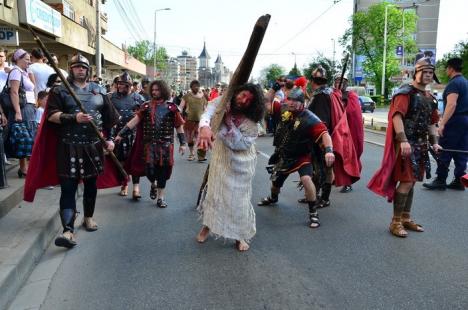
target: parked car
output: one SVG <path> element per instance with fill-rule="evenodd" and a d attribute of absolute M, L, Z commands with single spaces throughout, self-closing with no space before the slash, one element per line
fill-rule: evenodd
<path fill-rule="evenodd" d="M 372 112 L 373 113 L 375 109 L 375 103 L 370 97 L 364 96 L 359 96 L 359 99 L 361 107 L 362 112 L 364 112 L 368 110 Z"/>

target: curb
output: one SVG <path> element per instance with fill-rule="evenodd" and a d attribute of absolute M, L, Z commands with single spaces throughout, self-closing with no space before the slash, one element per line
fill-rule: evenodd
<path fill-rule="evenodd" d="M 19 165 L 12 165 L 7 168 L 7 180 L 8 186 L 4 188 L 0 189 L 0 219 L 4 216 L 13 208 L 22 201 L 23 197 L 24 183 L 26 179 L 19 179 L 16 174 L 16 168 Z"/>
<path fill-rule="evenodd" d="M 50 200 L 50 193 L 42 193 L 42 201 L 38 201 L 33 204 L 22 203 L 8 213 L 8 215 L 0 219 L 0 230 L 6 237 L 0 245 L 0 309 L 7 309 L 7 306 L 12 302 L 39 261 L 52 240 L 55 237 L 61 226 L 60 220 L 58 214 L 58 208 L 56 203 L 45 203 L 44 198 Z"/>

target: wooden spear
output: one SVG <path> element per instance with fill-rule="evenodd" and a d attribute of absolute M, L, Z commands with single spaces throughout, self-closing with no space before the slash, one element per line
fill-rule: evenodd
<path fill-rule="evenodd" d="M 26 25 L 33 36 L 35 40 L 44 53 L 49 63 L 62 81 L 63 84 L 70 94 L 74 100 L 76 104 L 82 113 L 87 114 L 87 113 L 79 99 L 71 87 L 68 81 L 64 76 L 53 60 L 49 52 L 41 40 L 30 26 L 31 25 Z M 127 174 L 113 152 L 108 150 L 108 155 L 109 155 L 123 177 L 126 179 L 129 178 Z M 93 130 L 103 145 L 106 145 L 106 142 L 104 138 L 94 122 L 93 121 L 89 122 Z"/>

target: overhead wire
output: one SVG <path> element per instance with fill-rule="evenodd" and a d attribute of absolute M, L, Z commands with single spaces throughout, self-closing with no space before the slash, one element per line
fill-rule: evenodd
<path fill-rule="evenodd" d="M 280 46 L 273 51 L 276 52 L 284 47 L 289 43 L 292 41 L 305 31 L 316 22 L 324 15 L 330 10 L 338 3 L 342 1 L 340 0 L 334 0 L 332 5 L 330 6 L 324 11 L 309 23 L 293 36 L 285 42 Z"/>
<path fill-rule="evenodd" d="M 116 8 L 126 27 L 129 32 L 136 41 L 142 41 L 143 39 L 139 33 L 135 31 L 135 26 L 127 14 L 120 0 L 113 0 L 114 4 L 115 2 Z"/>
<path fill-rule="evenodd" d="M 134 4 L 132 1 L 128 0 L 122 0 L 122 3 L 126 5 L 129 10 L 128 10 L 131 16 L 132 15 L 133 20 L 138 29 L 137 30 L 141 33 L 143 37 L 149 37 L 147 31 L 146 33 L 146 29 L 144 28 L 140 18 L 139 15 L 135 9 Z"/>

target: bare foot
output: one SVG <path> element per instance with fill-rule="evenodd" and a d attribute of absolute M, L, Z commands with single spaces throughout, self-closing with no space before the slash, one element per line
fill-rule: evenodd
<path fill-rule="evenodd" d="M 244 240 L 239 240 L 241 241 L 236 240 L 236 246 L 239 251 L 242 252 L 249 250 L 250 247 L 249 247 L 248 243 Z"/>
<path fill-rule="evenodd" d="M 196 238 L 197 242 L 202 243 L 204 243 L 208 237 L 209 235 L 209 228 L 205 226 L 204 225 L 198 234 Z"/>

